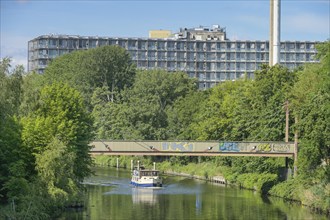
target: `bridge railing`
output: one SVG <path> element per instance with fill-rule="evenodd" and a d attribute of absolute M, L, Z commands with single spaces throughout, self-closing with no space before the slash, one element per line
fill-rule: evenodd
<path fill-rule="evenodd" d="M 125 155 L 209 155 L 218 156 L 216 155 L 251 156 L 281 156 L 285 157 L 294 155 L 294 142 L 240 142 L 218 141 L 95 141 L 91 143 L 92 148 L 90 153 L 95 154 Z"/>

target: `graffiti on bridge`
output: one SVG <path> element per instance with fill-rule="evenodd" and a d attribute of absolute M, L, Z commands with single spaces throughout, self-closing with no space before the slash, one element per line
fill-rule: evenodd
<path fill-rule="evenodd" d="M 292 152 L 292 149 L 290 144 L 282 143 L 248 143 L 228 142 L 220 142 L 219 145 L 219 151 L 224 152 L 251 152 L 278 153 L 287 153 Z"/>
<path fill-rule="evenodd" d="M 176 151 L 187 152 L 194 151 L 194 145 L 193 143 L 185 142 L 162 142 L 162 150 L 165 151 Z"/>

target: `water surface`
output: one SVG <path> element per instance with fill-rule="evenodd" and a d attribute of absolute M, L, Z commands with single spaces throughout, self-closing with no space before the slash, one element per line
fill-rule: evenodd
<path fill-rule="evenodd" d="M 126 170 L 110 168 L 94 168 L 97 175 L 85 180 L 87 191 L 85 208 L 82 210 L 72 210 L 64 213 L 62 219 L 91 219 L 95 220 L 110 219 L 116 220 L 127 219 L 144 219 L 142 220 L 168 219 L 256 219 L 327 219 L 327 217 L 310 212 L 308 208 L 299 205 L 295 203 L 290 203 L 278 198 L 265 197 L 255 192 L 228 187 L 218 184 L 214 184 L 182 177 L 164 177 L 164 187 L 155 189 L 143 188 L 136 188 L 130 185 L 130 172 Z"/>

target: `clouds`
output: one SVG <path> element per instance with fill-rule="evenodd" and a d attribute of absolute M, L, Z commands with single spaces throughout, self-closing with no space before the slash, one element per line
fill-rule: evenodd
<path fill-rule="evenodd" d="M 27 42 L 30 40 L 29 37 L 18 36 L 7 34 L 3 34 L 2 32 L 1 37 L 1 45 L 0 50 L 1 52 L 0 57 L 1 59 L 5 57 L 11 57 L 12 59 L 12 66 L 21 65 L 25 66 L 24 67 L 26 71 L 27 69 Z"/>
<path fill-rule="evenodd" d="M 283 30 L 290 33 L 290 32 L 299 35 L 299 33 L 304 34 L 310 34 L 315 33 L 324 35 L 329 36 L 329 30 L 330 26 L 329 21 L 329 15 L 322 15 L 305 12 L 302 13 L 293 15 L 289 15 L 285 17 L 285 19 L 282 23 Z"/>

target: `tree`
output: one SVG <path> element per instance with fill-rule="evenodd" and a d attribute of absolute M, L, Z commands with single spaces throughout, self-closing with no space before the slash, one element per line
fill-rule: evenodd
<path fill-rule="evenodd" d="M 194 140 L 197 138 L 195 130 L 192 126 L 196 121 L 197 114 L 202 110 L 204 106 L 208 96 L 208 92 L 202 91 L 197 91 L 193 90 L 184 97 L 179 98 L 168 108 L 167 108 L 166 112 L 168 116 L 168 126 L 167 131 L 169 139 L 178 140 Z"/>
<path fill-rule="evenodd" d="M 168 138 L 167 129 L 168 123 L 166 109 L 170 107 L 178 98 L 184 97 L 192 91 L 197 89 L 196 86 L 195 81 L 191 79 L 184 73 L 170 73 L 160 70 L 151 70 L 147 71 L 142 71 L 138 73 L 133 87 L 124 94 L 124 100 L 126 100 L 129 106 L 128 119 L 131 123 L 132 130 L 139 131 L 141 139 L 154 140 L 163 140 Z"/>
<path fill-rule="evenodd" d="M 246 117 L 249 117 L 245 113 L 251 114 L 250 105 L 249 89 L 251 89 L 251 81 L 236 81 L 234 82 L 225 82 L 213 88 L 207 100 L 197 115 L 197 119 L 193 126 L 194 129 L 197 133 L 197 138 L 201 140 L 225 140 L 238 141 L 246 138 L 246 123 L 248 123 Z"/>
<path fill-rule="evenodd" d="M 45 185 L 50 198 L 52 199 L 52 203 L 56 206 L 60 206 L 62 204 L 67 204 L 73 198 L 77 198 L 79 190 L 79 181 L 74 173 L 74 163 L 76 155 L 72 152 L 68 151 L 68 147 L 63 143 L 56 138 L 54 138 L 47 146 L 45 150 L 40 154 L 36 155 L 36 169 L 38 173 L 41 183 Z"/>
<path fill-rule="evenodd" d="M 11 69 L 11 58 L 3 58 L 0 63 L 0 200 L 7 199 L 9 195 L 16 196 L 23 192 L 24 192 L 24 185 L 26 174 L 24 161 L 22 161 L 24 153 L 21 140 L 21 128 L 17 119 L 18 111 L 20 103 L 22 75 L 24 74 L 24 70 L 21 65 Z M 17 187 L 18 182 L 22 183 L 21 192 L 14 192 L 14 187 Z"/>
<path fill-rule="evenodd" d="M 90 173 L 90 167 L 92 163 L 89 153 L 90 146 L 88 145 L 93 138 L 92 131 L 92 121 L 83 103 L 83 101 L 78 91 L 65 84 L 57 83 L 49 86 L 46 86 L 41 90 L 40 95 L 38 109 L 33 113 L 26 117 L 22 118 L 22 123 L 23 127 L 22 136 L 23 142 L 26 148 L 34 155 L 42 154 L 45 150 L 47 146 L 55 137 L 67 146 L 68 152 L 72 152 L 75 156 L 74 163 L 74 173 L 78 179 L 82 181 L 84 177 L 88 176 Z"/>
<path fill-rule="evenodd" d="M 108 139 L 140 139 L 159 140 L 167 138 L 167 126 L 168 126 L 166 109 L 170 107 L 178 98 L 186 96 L 190 91 L 196 90 L 196 86 L 194 80 L 188 78 L 187 74 L 183 73 L 170 73 L 160 70 L 147 71 L 141 71 L 137 73 L 133 86 L 124 90 L 121 94 L 121 99 L 116 104 L 107 100 L 107 88 L 96 90 L 93 97 L 94 108 L 93 112 L 100 137 Z"/>
<path fill-rule="evenodd" d="M 296 126 L 299 132 L 299 172 L 306 177 L 312 177 L 318 181 L 323 179 L 330 183 L 330 127 L 329 125 L 330 117 L 330 41 L 327 42 L 317 47 L 319 53 L 320 63 L 306 65 L 302 71 L 298 72 L 298 81 L 295 85 L 292 91 L 293 101 L 293 108 L 295 116 L 298 118 L 298 123 Z"/>
<path fill-rule="evenodd" d="M 292 89 L 296 80 L 296 71 L 290 71 L 285 67 L 278 65 L 271 67 L 265 65 L 259 70 L 255 72 L 255 81 L 251 93 L 251 110 L 250 119 L 252 122 L 248 129 L 250 134 L 249 140 L 278 141 L 283 141 L 285 136 L 285 115 L 284 104 L 290 97 L 290 92 Z M 293 123 L 293 117 L 291 117 L 291 123 Z"/>
<path fill-rule="evenodd" d="M 44 78 L 45 76 L 45 83 L 49 83 L 61 81 L 67 83 L 80 91 L 86 103 L 91 108 L 90 104 L 93 93 L 96 88 L 108 88 L 110 93 L 107 96 L 108 101 L 114 102 L 117 98 L 116 95 L 122 91 L 126 87 L 130 87 L 133 83 L 135 72 L 135 66 L 132 62 L 128 52 L 124 49 L 118 46 L 104 46 L 95 48 L 84 51 L 77 51 L 58 57 L 52 61 L 45 71 Z"/>

